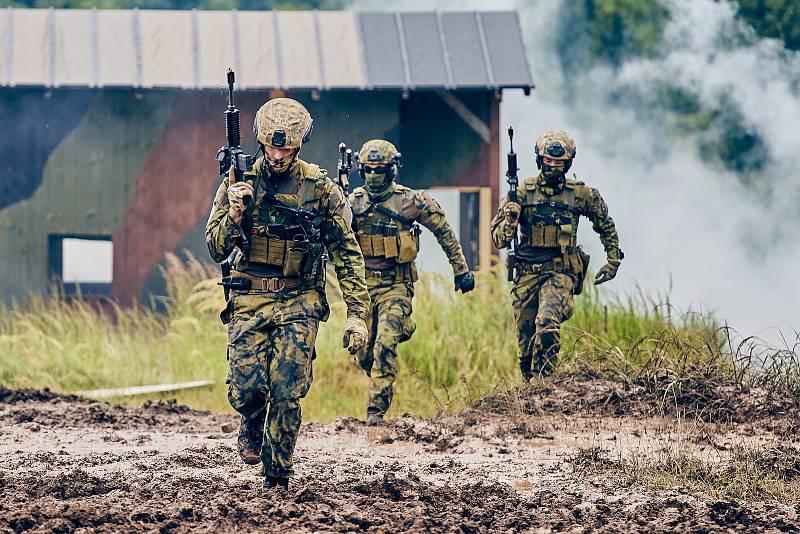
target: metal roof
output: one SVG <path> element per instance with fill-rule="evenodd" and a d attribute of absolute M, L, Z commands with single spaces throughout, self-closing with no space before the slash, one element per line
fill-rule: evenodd
<path fill-rule="evenodd" d="M 235 67 L 239 88 L 311 89 L 530 88 L 533 84 L 516 11 L 466 12 L 425 12 L 411 13 L 331 11 L 224 11 L 27 9 L 9 8 L 0 10 L 0 86 L 65 86 L 205 89 L 225 86 L 225 68 Z"/>

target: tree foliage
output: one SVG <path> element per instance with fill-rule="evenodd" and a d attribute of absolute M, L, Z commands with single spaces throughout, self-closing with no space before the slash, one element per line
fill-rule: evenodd
<path fill-rule="evenodd" d="M 739 16 L 754 28 L 757 34 L 762 37 L 776 38 L 782 40 L 787 48 L 793 50 L 800 50 L 800 0 L 737 0 Z"/>

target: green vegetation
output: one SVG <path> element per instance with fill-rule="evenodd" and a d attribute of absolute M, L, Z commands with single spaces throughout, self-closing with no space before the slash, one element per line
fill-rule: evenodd
<path fill-rule="evenodd" d="M 738 15 L 754 28 L 758 36 L 781 39 L 789 50 L 800 50 L 800 2 L 796 0 L 735 0 L 738 7 Z"/>
<path fill-rule="evenodd" d="M 666 3 L 660 0 L 644 2 L 637 0 L 580 0 L 573 2 L 565 2 L 562 9 L 560 41 L 556 44 L 566 72 L 573 72 L 599 62 L 619 66 L 626 60 L 637 57 L 650 57 L 657 53 L 664 28 L 669 19 L 669 11 Z"/>
<path fill-rule="evenodd" d="M 28 305 L 0 309 L 0 382 L 9 387 L 46 387 L 65 392 L 102 388 L 209 379 L 216 381 L 214 388 L 176 394 L 179 401 L 201 409 L 228 410 L 224 387 L 226 334 L 216 315 L 223 302 L 214 269 L 191 258 L 185 262 L 171 257 L 165 270 L 169 291 L 162 314 L 142 308 L 122 309 L 110 304 L 103 307 L 81 300 L 34 296 Z M 507 284 L 494 273 L 482 273 L 477 290 L 464 296 L 452 293 L 450 281 L 427 276 L 417 287 L 414 316 L 419 328 L 411 340 L 400 347 L 401 370 L 391 417 L 410 411 L 424 416 L 460 409 L 488 393 L 517 385 L 516 337 Z M 559 373 L 571 373 L 590 365 L 599 372 L 620 373 L 638 361 L 651 361 L 656 339 L 662 339 L 666 333 L 679 342 L 668 355 L 679 360 L 684 346 L 720 347 L 713 324 L 691 315 L 675 319 L 668 317 L 669 306 L 658 306 L 645 296 L 623 300 L 606 297 L 592 287 L 576 301 L 575 316 L 565 328 L 563 339 L 564 357 Z M 332 318 L 321 329 L 318 341 L 314 384 L 303 408 L 307 419 L 326 422 L 341 416 L 363 417 L 369 381 L 340 346 L 345 308 L 331 283 Z M 140 404 L 143 396 L 126 401 Z"/>
<path fill-rule="evenodd" d="M 662 450 L 655 459 L 636 455 L 624 458 L 612 458 L 608 452 L 598 447 L 581 449 L 567 460 L 581 473 L 588 474 L 606 473 L 616 475 L 629 484 L 645 484 L 657 488 L 673 488 L 678 486 L 716 498 L 733 498 L 748 502 L 775 502 L 794 505 L 800 504 L 800 449 L 788 445 L 756 446 L 738 445 L 700 457 L 678 450 Z"/>

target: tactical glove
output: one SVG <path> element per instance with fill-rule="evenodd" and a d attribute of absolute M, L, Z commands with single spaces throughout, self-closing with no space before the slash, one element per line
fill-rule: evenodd
<path fill-rule="evenodd" d="M 595 285 L 598 285 L 613 279 L 616 275 L 620 264 L 620 260 L 609 259 L 607 263 L 599 270 L 595 278 Z"/>
<path fill-rule="evenodd" d="M 241 220 L 242 215 L 245 210 L 244 198 L 248 196 L 252 198 L 254 191 L 253 186 L 247 182 L 243 181 L 235 183 L 229 187 L 227 193 L 230 207 L 229 209 L 229 213 L 232 220 L 237 223 Z"/>
<path fill-rule="evenodd" d="M 517 202 L 508 201 L 503 207 L 503 212 L 506 222 L 510 225 L 516 225 L 519 219 L 521 211 L 521 207 Z"/>
<path fill-rule="evenodd" d="M 366 346 L 367 334 L 366 323 L 362 319 L 355 317 L 348 317 L 345 322 L 342 341 L 344 348 L 348 348 L 350 354 L 355 354 Z"/>
<path fill-rule="evenodd" d="M 474 289 L 475 285 L 475 281 L 474 276 L 472 272 L 467 272 L 462 274 L 455 276 L 454 281 L 455 287 L 455 291 L 461 291 L 462 293 L 466 293 Z"/>

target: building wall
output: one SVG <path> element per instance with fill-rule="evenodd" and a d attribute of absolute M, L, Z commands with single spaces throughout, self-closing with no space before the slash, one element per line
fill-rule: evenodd
<path fill-rule="evenodd" d="M 7 303 L 13 298 L 25 300 L 30 291 L 42 292 L 48 289 L 48 235 L 55 234 L 112 235 L 114 244 L 114 295 L 126 304 L 164 290 L 158 268 L 167 252 L 190 251 L 203 260 L 207 258 L 202 232 L 218 182 L 215 154 L 224 141 L 223 114 L 227 93 L 212 91 L 136 91 L 129 89 L 60 89 L 50 93 L 40 89 L 4 89 L 0 91 L 0 126 L 7 134 L 0 143 L 0 229 L 0 298 Z M 326 92 L 314 100 L 309 92 L 289 93 L 307 105 L 315 119 L 314 135 L 300 157 L 319 163 L 335 174 L 338 144 L 343 141 L 356 150 L 365 139 L 383 137 L 396 143 L 407 159 L 399 181 L 415 187 L 489 185 L 493 147 L 474 133 L 434 92 L 412 93 L 406 100 L 396 91 Z M 251 153 L 256 149 L 250 133 L 255 110 L 267 99 L 266 91 L 237 92 L 237 105 L 242 113 L 243 140 Z M 492 99 L 489 92 L 459 93 L 459 98 L 476 114 L 492 122 Z"/>

